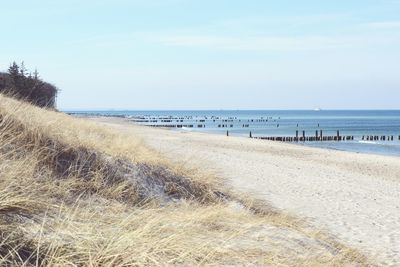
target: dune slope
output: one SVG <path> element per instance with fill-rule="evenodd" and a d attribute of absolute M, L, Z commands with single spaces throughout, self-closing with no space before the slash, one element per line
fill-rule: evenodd
<path fill-rule="evenodd" d="M 242 196 L 225 186 L 223 181 L 201 169 L 190 169 L 174 162 L 148 148 L 138 136 L 52 111 L 44 110 L 0 95 L 0 265 L 48 266 L 72 264 L 81 266 L 174 265 L 253 265 L 302 266 L 369 265 L 368 259 L 356 250 L 343 245 L 328 235 L 311 227 L 304 221 L 277 211 L 265 204 L 246 196 Z"/>
<path fill-rule="evenodd" d="M 128 133 L 141 136 L 147 145 L 159 153 L 175 161 L 212 170 L 234 188 L 267 201 L 280 210 L 305 218 L 317 228 L 327 230 L 339 240 L 368 254 L 380 265 L 396 266 L 400 264 L 400 158 L 394 157 L 346 152 L 313 148 L 290 144 L 245 138 L 200 133 L 180 132 L 136 126 L 124 120 L 107 118 L 97 118 L 96 120 Z"/>

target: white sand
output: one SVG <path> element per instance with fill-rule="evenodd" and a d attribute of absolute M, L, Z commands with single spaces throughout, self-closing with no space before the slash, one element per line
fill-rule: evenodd
<path fill-rule="evenodd" d="M 311 148 L 295 145 L 244 138 L 188 132 L 182 133 L 173 131 L 136 126 L 121 119 L 109 118 L 95 119 L 122 130 L 142 137 L 146 144 L 173 160 L 198 167 L 206 167 L 226 179 L 235 189 L 251 193 L 267 201 L 277 208 L 301 217 L 305 218 L 317 228 L 328 231 L 342 242 L 360 250 L 376 260 L 381 265 L 400 266 L 400 158 Z"/>

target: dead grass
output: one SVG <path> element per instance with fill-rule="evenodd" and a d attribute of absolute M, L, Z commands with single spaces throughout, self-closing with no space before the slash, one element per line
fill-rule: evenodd
<path fill-rule="evenodd" d="M 40 109 L 0 95 L 0 266 L 22 265 L 27 266 L 112 266 L 219 265 L 330 266 L 368 266 L 367 258 L 355 250 L 348 248 L 322 233 L 308 227 L 305 222 L 273 210 L 267 206 L 248 197 L 238 196 L 226 189 L 221 181 L 203 172 L 190 170 L 174 165 L 145 147 L 139 138 L 126 135 L 84 120 L 72 118 L 64 114 Z"/>

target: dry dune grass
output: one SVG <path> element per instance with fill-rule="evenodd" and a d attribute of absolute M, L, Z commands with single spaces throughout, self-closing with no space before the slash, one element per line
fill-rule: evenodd
<path fill-rule="evenodd" d="M 368 265 L 367 258 L 354 250 L 346 247 L 324 234 L 309 228 L 304 222 L 272 210 L 262 204 L 245 197 L 236 196 L 224 187 L 218 179 L 200 171 L 196 171 L 173 165 L 144 146 L 138 138 L 126 135 L 84 120 L 70 117 L 64 114 L 45 110 L 0 95 L 0 266 L 22 265 L 27 266 L 71 266 L 215 265 L 337 266 L 345 265 L 356 266 Z"/>

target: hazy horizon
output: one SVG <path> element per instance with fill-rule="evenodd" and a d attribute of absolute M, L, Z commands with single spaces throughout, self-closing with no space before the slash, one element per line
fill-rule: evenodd
<path fill-rule="evenodd" d="M 365 0 L 324 2 L 313 0 L 295 2 L 286 0 L 277 2 L 265 1 L 189 1 L 182 0 L 126 1 L 54 1 L 46 0 L 37 3 L 27 1 L 13 2 L 8 1 L 2 4 L 2 36 L 0 60 L 0 71 L 5 71 L 11 61 L 24 61 L 29 69 L 38 68 L 42 78 L 58 86 L 61 90 L 58 99 L 58 107 L 63 110 L 265 110 L 307 110 L 318 108 L 325 110 L 400 110 L 400 76 L 398 68 L 400 60 L 400 0 Z"/>

